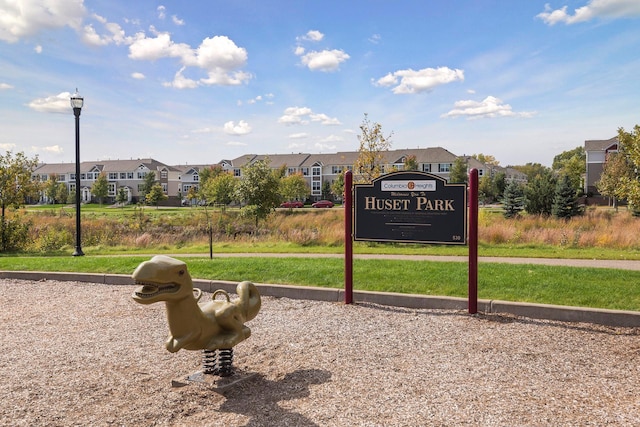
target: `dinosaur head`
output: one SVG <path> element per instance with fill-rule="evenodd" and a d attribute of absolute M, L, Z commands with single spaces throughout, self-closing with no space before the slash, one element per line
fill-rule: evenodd
<path fill-rule="evenodd" d="M 178 300 L 193 295 L 193 285 L 185 263 L 170 257 L 161 255 L 157 255 L 150 260 L 142 263 L 137 267 L 132 276 L 136 283 L 142 286 L 137 287 L 131 297 L 137 302 L 143 304 L 149 304 L 161 301 L 167 301 Z"/>

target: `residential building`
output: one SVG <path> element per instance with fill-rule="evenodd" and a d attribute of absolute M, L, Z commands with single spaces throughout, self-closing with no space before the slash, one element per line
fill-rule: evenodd
<path fill-rule="evenodd" d="M 597 196 L 601 194 L 597 190 L 596 184 L 600 179 L 609 153 L 618 152 L 618 138 L 617 136 L 607 140 L 585 140 L 586 165 L 585 192 L 588 194 Z"/>
<path fill-rule="evenodd" d="M 138 202 L 146 175 L 154 171 L 156 182 L 160 183 L 166 195 L 175 197 L 179 191 L 180 170 L 152 159 L 133 159 L 129 160 L 111 160 L 92 162 L 80 162 L 80 193 L 82 202 L 92 201 L 91 188 L 97 178 L 104 173 L 108 181 L 108 202 L 114 202 L 120 188 L 124 189 L 128 202 Z M 66 184 L 70 193 L 76 191 L 75 163 L 40 164 L 32 173 L 32 178 L 44 182 L 55 176 L 58 181 Z M 47 202 L 44 193 L 41 197 L 41 202 Z"/>

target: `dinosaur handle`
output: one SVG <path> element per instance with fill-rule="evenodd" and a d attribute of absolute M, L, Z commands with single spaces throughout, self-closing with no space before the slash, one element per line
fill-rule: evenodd
<path fill-rule="evenodd" d="M 215 300 L 218 294 L 221 294 L 225 296 L 228 303 L 229 301 L 230 303 L 230 297 L 228 293 L 224 290 L 220 289 L 214 292 L 212 296 L 212 299 Z"/>
<path fill-rule="evenodd" d="M 198 302 L 202 295 L 202 291 L 198 288 L 194 288 L 193 291 L 195 294 L 195 298 Z"/>

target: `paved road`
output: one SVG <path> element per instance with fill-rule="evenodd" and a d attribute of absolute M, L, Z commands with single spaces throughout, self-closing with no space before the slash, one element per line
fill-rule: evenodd
<path fill-rule="evenodd" d="M 577 259 L 533 258 L 503 257 L 479 257 L 479 263 L 535 264 L 558 266 L 605 268 L 640 271 L 640 261 L 636 260 L 599 260 Z M 463 256 L 443 256 L 421 255 L 393 255 L 371 254 L 354 254 L 354 259 L 395 259 L 399 260 L 455 262 L 467 262 L 469 257 Z M 213 257 L 303 257 L 326 258 L 343 258 L 342 254 L 289 253 L 291 254 L 277 253 L 214 253 Z M 186 256 L 183 254 L 176 254 L 175 257 Z M 201 253 L 196 256 L 202 256 Z"/>

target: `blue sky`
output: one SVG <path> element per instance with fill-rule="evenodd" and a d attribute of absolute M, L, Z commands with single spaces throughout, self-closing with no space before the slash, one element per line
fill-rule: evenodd
<path fill-rule="evenodd" d="M 504 166 L 538 162 L 550 166 L 555 155 L 582 145 L 586 139 L 609 139 L 622 127 L 629 130 L 640 121 L 640 0 L 368 0 L 333 1 L 205 0 L 176 1 L 0 0 L 0 151 L 22 151 L 45 162 L 73 162 L 75 158 L 74 118 L 68 99 L 77 87 L 85 101 L 81 119 L 81 160 L 123 159 L 151 157 L 171 165 L 213 163 L 247 154 L 357 151 L 359 126 L 365 114 L 390 134 L 393 149 L 441 146 L 458 155 L 480 153 L 492 155 Z"/>

